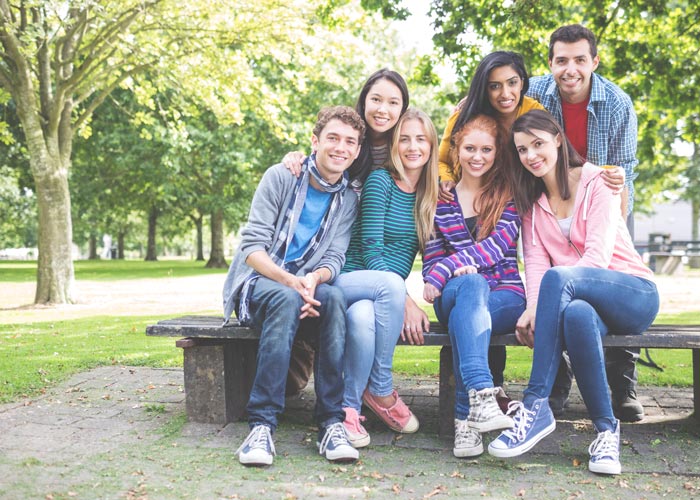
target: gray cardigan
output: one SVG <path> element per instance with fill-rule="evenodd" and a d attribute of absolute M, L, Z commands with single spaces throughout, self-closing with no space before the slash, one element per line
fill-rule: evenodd
<path fill-rule="evenodd" d="M 280 163 L 269 168 L 263 176 L 254 194 L 247 223 L 241 231 L 241 241 L 230 267 L 224 284 L 223 295 L 224 321 L 228 321 L 234 311 L 235 305 L 245 281 L 254 271 L 246 262 L 247 256 L 256 251 L 263 250 L 269 253 L 278 236 L 284 221 L 284 213 L 289 205 L 297 179 Z M 329 230 L 321 242 L 319 248 L 299 270 L 297 275 L 302 276 L 318 268 L 325 267 L 331 271 L 331 281 L 337 276 L 344 264 L 346 251 L 350 240 L 351 228 L 356 215 L 357 195 L 349 188 L 344 191 L 340 208 L 334 220 L 329 223 Z M 302 203 L 297 203 L 297 208 L 293 215 L 290 232 L 294 233 L 301 211 Z M 300 198 L 305 199 L 308 183 L 300 190 Z"/>

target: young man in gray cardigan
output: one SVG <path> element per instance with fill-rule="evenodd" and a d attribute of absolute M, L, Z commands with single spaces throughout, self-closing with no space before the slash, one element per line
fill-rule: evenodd
<path fill-rule="evenodd" d="M 349 445 L 343 424 L 342 400 L 344 388 L 342 372 L 346 327 L 345 318 L 346 302 L 341 290 L 329 284 L 342 268 L 356 210 L 357 196 L 348 186 L 347 170 L 359 153 L 365 129 L 364 122 L 351 107 L 338 106 L 321 109 L 312 136 L 312 153 L 305 161 L 299 179 L 289 173 L 281 163 L 271 167 L 265 173 L 254 195 L 247 224 L 241 232 L 241 242 L 224 284 L 224 316 L 227 323 L 235 310 L 240 322 L 261 331 L 256 374 L 247 407 L 251 432 L 237 451 L 241 463 L 247 465 L 271 465 L 275 451 L 272 437 L 277 425 L 277 418 L 284 408 L 286 380 L 292 344 L 300 328 L 312 337 L 316 346 L 314 369 L 316 400 L 314 416 L 319 428 L 318 451 L 331 461 L 351 461 L 358 458 L 358 452 Z"/>

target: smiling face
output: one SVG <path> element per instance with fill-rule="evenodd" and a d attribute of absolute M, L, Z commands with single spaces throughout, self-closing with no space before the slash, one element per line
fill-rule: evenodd
<path fill-rule="evenodd" d="M 555 178 L 559 149 L 561 145 L 561 138 L 559 134 L 554 135 L 542 130 L 531 130 L 531 133 L 519 132 L 514 132 L 514 144 L 520 160 L 523 166 L 533 175 L 540 178 Z"/>
<path fill-rule="evenodd" d="M 461 169 L 462 177 L 468 176 L 478 178 L 482 177 L 493 167 L 496 155 L 496 137 L 493 135 L 481 129 L 473 128 L 462 137 L 458 146 L 457 158 Z"/>
<path fill-rule="evenodd" d="M 371 87 L 365 99 L 365 110 L 364 117 L 369 127 L 372 136 L 377 137 L 391 130 L 396 124 L 401 114 L 403 103 L 402 93 L 398 86 L 386 79 L 379 79 Z"/>
<path fill-rule="evenodd" d="M 585 38 L 573 43 L 555 42 L 552 48 L 552 57 L 549 62 L 549 66 L 559 90 L 562 99 L 569 103 L 574 104 L 582 102 L 588 98 L 591 88 L 591 75 L 597 69 L 599 62 L 599 56 L 592 57 L 589 43 Z"/>
<path fill-rule="evenodd" d="M 507 116 L 516 113 L 524 83 L 516 70 L 511 66 L 502 66 L 492 70 L 489 74 L 487 87 L 488 91 L 488 99 L 493 108 L 499 113 Z"/>
<path fill-rule="evenodd" d="M 333 185 L 339 180 L 343 173 L 352 163 L 359 154 L 360 148 L 360 139 L 358 130 L 338 119 L 331 119 L 321 131 L 319 136 L 312 135 L 312 146 L 316 154 L 316 165 L 322 177 Z"/>
<path fill-rule="evenodd" d="M 422 122 L 417 119 L 409 119 L 404 122 L 399 130 L 398 147 L 398 151 L 401 162 L 407 175 L 411 175 L 411 172 L 415 172 L 419 175 L 422 170 L 429 160 L 431 152 L 431 146 L 429 136 Z"/>

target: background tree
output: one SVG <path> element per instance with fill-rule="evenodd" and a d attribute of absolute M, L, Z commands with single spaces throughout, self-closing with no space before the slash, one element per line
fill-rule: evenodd
<path fill-rule="evenodd" d="M 688 161 L 675 153 L 671 146 L 679 139 L 697 145 L 700 141 L 700 129 L 697 125 L 700 114 L 700 58 L 696 57 L 700 34 L 700 0 L 638 2 L 633 0 L 613 1 L 585 0 L 581 1 L 517 0 L 506 2 L 470 2 L 462 0 L 434 0 L 431 11 L 436 29 L 434 41 L 443 56 L 451 60 L 459 78 L 460 96 L 465 92 L 476 65 L 483 55 L 492 49 L 509 49 L 521 52 L 529 63 L 532 74 L 548 73 L 547 56 L 549 34 L 561 24 L 580 23 L 591 29 L 598 37 L 601 62 L 598 72 L 618 84 L 632 97 L 639 119 L 639 177 L 635 183 L 637 192 L 635 206 L 648 209 L 654 197 L 675 189 L 693 203 L 695 234 L 700 206 L 697 201 L 700 191 L 696 160 Z"/>
<path fill-rule="evenodd" d="M 0 212 L 0 248 L 12 247 L 16 248 L 35 247 L 37 238 L 36 209 L 36 201 L 33 189 L 33 183 L 29 170 L 27 150 L 24 144 L 19 124 L 12 104 L 7 97 L 0 91 Z"/>
<path fill-rule="evenodd" d="M 276 102 L 274 90 L 259 86 L 248 56 L 263 53 L 275 59 L 288 60 L 309 30 L 321 22 L 320 11 L 328 17 L 334 3 L 269 0 L 241 1 L 233 5 L 222 0 L 183 2 L 172 0 L 128 0 L 106 3 L 93 0 L 76 0 L 60 3 L 32 0 L 18 2 L 0 1 L 0 87 L 12 97 L 24 133 L 38 202 L 38 241 L 39 255 L 35 302 L 71 302 L 74 277 L 71 255 L 72 225 L 68 180 L 75 131 L 87 126 L 93 112 L 113 90 L 146 72 L 160 76 L 158 84 L 187 86 L 218 114 L 239 123 L 249 98 L 256 95 L 256 104 L 269 113 Z"/>

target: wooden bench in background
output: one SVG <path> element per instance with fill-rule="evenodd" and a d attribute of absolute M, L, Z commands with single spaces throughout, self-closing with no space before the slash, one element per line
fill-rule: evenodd
<path fill-rule="evenodd" d="M 233 324 L 223 328 L 221 317 L 198 316 L 187 316 L 163 321 L 147 327 L 146 334 L 152 336 L 181 337 L 175 344 L 184 350 L 184 383 L 186 398 L 186 411 L 190 421 L 223 424 L 245 418 L 245 409 L 255 373 L 257 348 L 259 336 L 254 329 Z M 605 336 L 603 344 L 607 347 L 667 348 L 692 349 L 694 400 L 694 416 L 700 419 L 700 325 L 653 325 L 644 335 L 616 336 Z M 443 436 L 453 433 L 453 419 L 455 387 L 450 339 L 444 327 L 438 323 L 431 323 L 431 331 L 425 335 L 425 346 L 441 346 L 439 366 L 439 431 Z M 519 346 L 513 334 L 492 337 L 491 345 Z"/>

